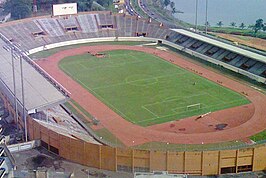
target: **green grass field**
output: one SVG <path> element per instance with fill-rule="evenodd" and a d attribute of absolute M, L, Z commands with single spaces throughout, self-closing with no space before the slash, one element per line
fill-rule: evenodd
<path fill-rule="evenodd" d="M 62 60 L 59 65 L 61 69 L 116 112 L 128 121 L 142 126 L 146 126 L 184 118 L 187 117 L 206 113 L 249 103 L 247 99 L 239 94 L 208 80 L 176 66 L 160 58 L 147 53 L 121 50 L 106 52 L 106 58 L 97 58 L 87 54 L 76 56 L 68 57 Z"/>

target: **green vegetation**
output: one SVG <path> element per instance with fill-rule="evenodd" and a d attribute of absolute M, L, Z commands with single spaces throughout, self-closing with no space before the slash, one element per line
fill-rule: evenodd
<path fill-rule="evenodd" d="M 133 147 L 136 149 L 149 150 L 172 151 L 195 151 L 208 150 L 227 149 L 235 149 L 239 147 L 242 147 L 247 146 L 244 142 L 238 141 L 230 141 L 232 142 L 227 142 L 208 144 L 176 144 L 157 142 L 153 142 L 147 143 Z"/>
<path fill-rule="evenodd" d="M 208 27 L 208 30 L 212 32 L 220 33 L 231 34 L 246 36 L 254 36 L 254 31 L 251 29 L 231 28 L 233 27 Z M 266 33 L 261 31 L 259 31 L 256 33 L 256 37 L 264 39 L 266 39 Z M 203 26 L 199 26 L 199 30 L 203 30 L 206 28 Z"/>
<path fill-rule="evenodd" d="M 68 102 L 64 103 L 64 105 L 75 115 L 88 127 L 90 127 L 92 124 L 78 111 Z M 72 100 L 69 102 L 73 102 L 73 100 Z M 82 114 L 88 113 L 86 112 Z M 80 107 L 81 106 L 77 107 L 80 108 Z"/>
<path fill-rule="evenodd" d="M 217 24 L 218 27 L 222 27 L 224 25 L 222 21 L 219 21 Z"/>
<path fill-rule="evenodd" d="M 87 43 L 79 44 L 68 46 L 59 47 L 43 51 L 37 52 L 39 53 L 31 54 L 30 57 L 34 59 L 45 58 L 50 56 L 54 54 L 63 50 L 72 49 L 84 46 L 88 46 L 105 45 L 129 45 L 131 46 L 136 45 L 140 45 L 149 43 L 150 42 L 146 42 L 132 41 L 131 42 L 125 41 L 112 41 L 108 42 L 99 42 Z"/>
<path fill-rule="evenodd" d="M 84 116 L 77 111 L 69 102 L 64 103 L 64 105 L 75 115 L 82 120 L 85 120 Z"/>
<path fill-rule="evenodd" d="M 239 27 L 235 22 L 231 22 L 230 27 L 223 27 L 224 23 L 220 20 L 216 25 L 218 26 L 211 26 L 207 21 L 208 30 L 212 32 L 240 35 L 247 36 L 254 36 L 260 38 L 266 39 L 266 33 L 262 31 L 266 31 L 266 25 L 263 21 L 263 19 L 258 19 L 254 24 L 250 25 L 246 28 L 248 26 L 243 23 L 239 24 Z M 180 20 L 174 17 L 173 14 L 183 13 L 181 12 L 176 10 L 170 0 L 147 0 L 147 4 L 151 11 L 155 14 L 157 14 L 163 19 L 174 24 L 181 26 L 185 28 L 194 28 L 194 24 L 190 24 L 186 22 Z M 198 29 L 202 31 L 205 31 L 205 26 L 200 26 L 199 24 Z M 141 11 L 140 8 L 134 7 L 139 13 Z M 165 7 L 169 6 L 169 4 L 172 10 L 170 10 Z M 133 0 L 133 2 L 134 2 L 138 0 Z"/>
<path fill-rule="evenodd" d="M 180 68 L 157 57 L 146 53 L 121 50 L 106 52 L 106 58 L 97 58 L 88 54 L 76 56 L 68 57 L 61 61 L 59 66 L 65 72 L 116 112 L 129 121 L 139 125 L 146 126 L 169 121 L 206 113 L 249 103 L 247 99 L 239 94 L 192 73 L 186 70 Z"/>
<path fill-rule="evenodd" d="M 97 135 L 101 138 L 107 141 L 108 142 L 109 142 L 116 145 L 118 147 L 125 147 L 125 145 L 114 135 L 109 131 L 107 129 L 103 128 L 102 129 L 96 130 L 95 133 Z"/>
<path fill-rule="evenodd" d="M 255 25 L 252 26 L 252 30 L 253 30 L 256 36 L 257 32 L 262 31 L 266 31 L 266 26 L 264 22 L 263 23 L 263 19 L 260 19 L 256 20 L 256 21 Z"/>
<path fill-rule="evenodd" d="M 265 85 L 261 83 L 259 83 L 251 79 L 240 74 L 238 74 L 229 70 L 211 63 L 198 58 L 193 57 L 183 52 L 181 52 L 175 49 L 168 46 L 162 45 L 168 48 L 172 51 L 176 53 L 187 60 L 201 66 L 213 71 L 217 72 L 239 82 L 243 83 L 247 85 L 252 85 L 257 87 L 261 89 L 264 94 L 266 91 Z M 266 131 L 264 131 L 251 137 L 249 138 L 255 141 L 265 140 L 266 136 Z M 85 118 L 80 114 L 73 108 L 71 109 L 72 106 L 67 103 L 66 102 L 67 107 L 72 110 L 72 112 L 76 115 L 81 118 Z M 59 51 L 63 49 L 68 49 L 78 47 L 75 45 L 71 46 L 68 46 L 61 48 L 57 51 Z M 94 43 L 82 44 L 82 46 L 90 45 L 94 45 L 105 44 L 105 41 L 104 43 L 100 42 L 101 43 Z M 182 146 L 177 144 L 173 149 L 173 150 L 177 148 L 177 147 L 181 147 L 180 150 L 184 149 L 184 145 Z M 49 50 L 45 51 L 45 55 L 49 56 L 46 54 L 48 53 L 55 53 L 56 51 L 53 51 L 54 49 L 50 52 L 51 50 Z M 33 54 L 41 57 L 45 57 L 38 53 L 37 54 Z M 125 42 L 114 42 L 114 44 L 120 44 Z M 141 145 L 137 147 L 145 149 L 145 145 L 144 144 L 143 148 Z M 155 143 L 160 145 L 165 145 L 165 143 Z M 224 144 L 216 144 L 216 146 L 221 146 Z M 170 144 L 171 147 L 174 147 L 173 145 L 175 144 Z M 145 144 L 147 145 L 151 146 L 151 144 Z M 215 144 L 213 144 L 213 147 L 215 147 Z M 139 42 L 139 43 L 143 43 L 142 42 Z M 146 43 L 147 42 L 143 42 L 144 43 Z M 131 44 L 126 44 L 129 45 Z"/>
<path fill-rule="evenodd" d="M 266 130 L 263 131 L 257 134 L 250 137 L 250 139 L 256 142 L 261 141 L 266 139 Z"/>
<path fill-rule="evenodd" d="M 84 114 L 89 118 L 91 119 L 94 117 L 89 113 L 82 107 L 76 102 L 73 100 L 70 101 Z"/>
<path fill-rule="evenodd" d="M 119 10 L 115 9 L 115 5 L 113 3 L 109 3 L 109 4 L 110 5 L 106 6 L 106 10 L 108 10 L 114 13 L 117 13 L 118 11 Z"/>
<path fill-rule="evenodd" d="M 178 13 L 182 13 L 176 10 L 174 7 L 170 10 L 166 8 L 163 1 L 159 0 L 147 0 L 147 5 L 151 11 L 155 14 L 159 15 L 161 19 L 163 19 L 174 24 L 179 25 L 184 27 L 188 27 L 192 26 L 187 23 L 179 20 L 174 17 L 173 14 Z M 137 12 L 141 14 L 142 17 L 148 17 L 142 10 L 138 5 L 137 0 L 132 0 L 132 4 L 134 8 Z M 172 7 L 174 5 L 173 2 L 170 2 L 170 7 Z"/>
<path fill-rule="evenodd" d="M 92 118 L 92 115 L 90 114 L 85 110 L 77 103 L 73 100 L 71 100 L 68 102 L 64 104 L 64 105 L 83 122 L 86 126 L 90 128 L 92 125 L 92 123 L 91 123 L 69 103 L 69 102 L 72 102 L 81 112 L 87 116 L 87 117 Z M 100 129 L 93 132 L 99 137 L 99 138 L 116 145 L 118 147 L 124 147 L 124 145 L 119 139 L 106 129 L 104 128 Z"/>
<path fill-rule="evenodd" d="M 239 27 L 239 28 L 243 30 L 246 26 L 245 25 L 244 23 L 241 23 Z"/>
<path fill-rule="evenodd" d="M 77 3 L 78 7 L 78 12 L 81 12 L 95 10 L 113 10 L 112 6 L 113 2 L 112 0 L 37 0 L 36 3 L 37 3 L 38 15 L 49 14 L 53 13 L 52 12 L 52 5 L 54 4 L 67 3 Z M 12 19 L 16 20 L 17 19 L 21 19 L 29 17 L 32 15 L 32 9 L 33 3 L 32 5 L 33 0 L 7 0 L 7 1 L 4 5 L 4 11 L 7 13 L 11 12 L 11 15 Z"/>
<path fill-rule="evenodd" d="M 31 15 L 32 11 L 32 1 L 30 0 L 7 0 L 3 7 L 5 13 L 11 13 L 11 18 L 15 20 L 29 17 Z"/>

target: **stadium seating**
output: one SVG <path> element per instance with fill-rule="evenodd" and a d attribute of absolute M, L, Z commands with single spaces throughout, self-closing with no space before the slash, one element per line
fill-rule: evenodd
<path fill-rule="evenodd" d="M 132 17 L 130 17 L 126 16 L 125 21 L 125 35 L 126 37 L 130 37 L 134 36 L 133 33 L 132 28 L 133 30 L 133 22 Z"/>
<path fill-rule="evenodd" d="M 70 17 L 59 18 L 58 21 L 61 26 L 66 32 L 69 31 L 79 31 L 79 27 L 80 28 L 78 24 L 77 23 L 76 18 L 74 16 L 70 16 Z"/>
<path fill-rule="evenodd" d="M 119 15 L 115 16 L 115 17 L 117 25 L 117 32 L 118 36 L 126 36 L 125 33 L 125 16 L 123 15 Z"/>
<path fill-rule="evenodd" d="M 34 21 L 39 28 L 43 29 L 46 33 L 50 35 L 51 37 L 62 36 L 65 34 L 64 31 L 59 24 L 57 20 L 58 19 L 50 18 L 42 18 L 44 19 L 40 19 L 34 20 Z"/>
<path fill-rule="evenodd" d="M 92 13 L 84 13 L 67 17 L 43 17 L 23 20 L 19 22 L 5 24 L 0 26 L 0 32 L 16 45 L 20 47 L 23 50 L 27 50 L 43 46 L 49 44 L 79 39 L 106 37 L 134 37 L 141 36 L 159 39 L 163 39 L 176 44 L 186 49 L 186 48 L 219 61 L 220 61 L 247 71 L 260 76 L 265 76 L 265 65 L 257 60 L 242 56 L 242 55 L 202 41 L 198 39 L 176 32 L 164 27 L 163 25 L 158 22 L 133 16 L 128 16 L 124 14 L 113 14 L 109 12 L 96 12 Z"/>
<path fill-rule="evenodd" d="M 265 64 L 263 65 L 255 71 L 253 72 L 257 75 L 263 75 L 266 69 L 266 65 Z"/>
<path fill-rule="evenodd" d="M 97 24 L 96 22 L 97 14 L 82 14 L 77 16 L 77 20 L 80 26 L 83 33 L 97 32 L 98 30 Z M 96 19 L 95 17 L 96 15 Z"/>

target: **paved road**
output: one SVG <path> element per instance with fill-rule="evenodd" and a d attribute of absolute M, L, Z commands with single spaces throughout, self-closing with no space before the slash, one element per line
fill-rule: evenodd
<path fill-rule="evenodd" d="M 156 20 L 158 22 L 162 23 L 166 26 L 170 28 L 177 28 L 177 26 L 172 23 L 168 21 L 166 20 L 168 19 L 164 19 L 164 17 L 159 14 L 157 14 L 151 10 L 150 9 L 148 5 L 147 0 L 138 0 L 139 7 L 143 10 L 143 12 L 152 19 Z M 141 15 L 137 13 L 135 9 L 131 6 L 130 1 L 131 0 L 125 0 L 125 5 L 127 12 L 131 15 L 132 15 L 140 16 Z"/>
<path fill-rule="evenodd" d="M 132 6 L 130 2 L 130 0 L 125 0 L 125 7 L 128 13 L 133 16 L 141 16 L 137 13 L 139 12 L 136 12 L 134 8 Z"/>

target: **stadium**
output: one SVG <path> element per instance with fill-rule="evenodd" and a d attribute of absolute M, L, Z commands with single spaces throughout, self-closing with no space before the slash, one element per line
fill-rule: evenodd
<path fill-rule="evenodd" d="M 266 96 L 256 86 L 249 86 L 229 77 L 193 62 L 192 58 L 196 58 L 218 66 L 261 83 L 266 83 L 266 58 L 263 54 L 184 29 L 171 29 L 153 20 L 107 12 L 94 12 L 67 14 L 59 12 L 51 17 L 37 17 L 0 24 L 1 52 L 0 79 L 1 97 L 5 101 L 5 105 L 17 121 L 21 129 L 25 130 L 25 140 L 41 140 L 42 145 L 50 151 L 68 160 L 87 166 L 114 171 L 139 172 L 165 171 L 176 174 L 213 175 L 266 170 L 266 148 L 264 143 L 254 143 L 248 138 L 266 129 Z M 233 147 L 212 149 L 203 146 L 210 144 L 221 144 L 225 142 L 252 142 L 242 147 Z M 95 133 L 103 128 L 116 137 L 116 142 L 111 142 Z M 183 150 L 162 150 L 154 145 L 159 142 L 162 147 L 177 144 L 184 145 Z M 136 146 L 146 144 L 147 149 L 141 149 Z M 192 145 L 200 145 L 193 150 L 187 149 Z M 82 113 L 80 117 L 70 107 Z M 117 142 L 121 142 L 123 146 L 118 146 Z M 182 57 L 179 52 L 187 56 Z M 65 116 L 69 120 L 62 120 Z"/>

